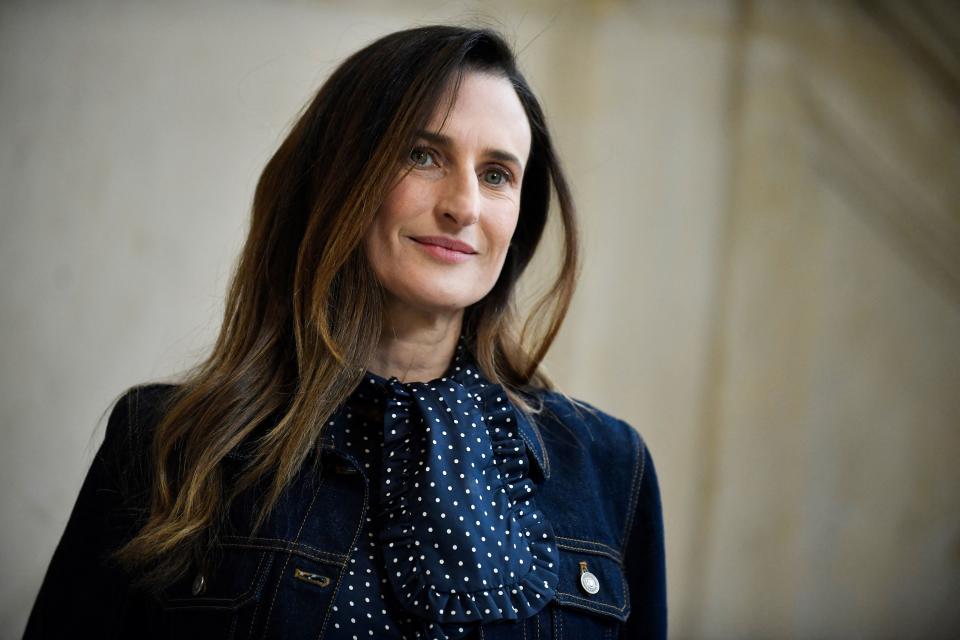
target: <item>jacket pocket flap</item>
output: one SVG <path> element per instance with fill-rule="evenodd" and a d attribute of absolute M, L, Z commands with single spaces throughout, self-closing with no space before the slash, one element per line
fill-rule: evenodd
<path fill-rule="evenodd" d="M 619 555 L 615 550 L 601 543 L 557 537 L 560 567 L 556 601 L 559 605 L 609 616 L 622 622 L 626 620 L 630 612 L 628 587 Z"/>
<path fill-rule="evenodd" d="M 165 593 L 164 606 L 169 609 L 235 609 L 250 601 L 256 596 L 259 579 L 272 561 L 272 554 L 268 552 L 228 546 L 224 545 L 222 557 L 215 567 L 205 570 L 195 570 L 169 588 Z"/>

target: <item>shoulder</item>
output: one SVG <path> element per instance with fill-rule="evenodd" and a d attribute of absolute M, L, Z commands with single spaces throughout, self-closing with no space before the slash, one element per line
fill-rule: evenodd
<path fill-rule="evenodd" d="M 157 413 L 162 413 L 181 386 L 168 383 L 144 383 L 130 387 L 123 392 L 117 404 L 126 404 L 134 417 L 149 419 Z"/>
<path fill-rule="evenodd" d="M 111 410 L 102 444 L 98 454 L 113 471 L 121 484 L 121 488 L 134 494 L 144 491 L 148 482 L 150 453 L 156 426 L 175 396 L 178 385 L 160 383 L 148 383 L 129 387 L 118 396 Z"/>
<path fill-rule="evenodd" d="M 173 384 L 161 383 L 146 383 L 130 387 L 120 394 L 113 405 L 107 427 L 106 440 L 136 440 L 148 435 L 166 410 L 179 387 Z"/>
<path fill-rule="evenodd" d="M 542 486 L 540 497 L 554 515 L 554 523 L 559 535 L 602 542 L 616 549 L 622 549 L 631 528 L 641 485 L 646 483 L 652 468 L 645 443 L 639 431 L 627 422 L 589 403 L 551 391 L 539 392 L 542 408 L 536 416 L 536 422 L 546 450 L 545 456 L 551 469 L 550 479 Z"/>
<path fill-rule="evenodd" d="M 542 409 L 537 417 L 537 423 L 545 440 L 552 442 L 552 449 L 561 450 L 570 446 L 578 448 L 583 454 L 600 461 L 625 463 L 630 464 L 642 462 L 641 458 L 646 455 L 646 447 L 640 431 L 627 422 L 585 401 L 554 391 L 544 391 L 539 394 L 542 401 Z"/>

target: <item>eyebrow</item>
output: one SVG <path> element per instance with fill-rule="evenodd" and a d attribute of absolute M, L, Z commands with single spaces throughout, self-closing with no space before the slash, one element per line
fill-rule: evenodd
<path fill-rule="evenodd" d="M 504 150 L 492 148 L 483 149 L 484 154 L 492 158 L 500 161 L 512 163 L 519 167 L 522 171 L 524 166 L 517 156 Z M 418 130 L 416 133 L 417 137 L 427 140 L 429 142 L 442 146 L 450 147 L 454 146 L 453 140 L 449 136 L 424 130 Z"/>

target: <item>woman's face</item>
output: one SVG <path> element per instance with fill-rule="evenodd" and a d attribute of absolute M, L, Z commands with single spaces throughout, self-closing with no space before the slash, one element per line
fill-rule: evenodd
<path fill-rule="evenodd" d="M 405 305 L 427 313 L 459 311 L 483 298 L 492 289 L 499 276 L 518 219 L 522 178 L 531 146 L 531 133 L 525 112 L 509 80 L 480 72 L 465 73 L 454 104 L 444 123 L 445 101 L 437 108 L 408 157 L 410 167 L 402 167 L 399 179 L 378 211 L 364 241 L 365 252 L 374 272 L 388 293 L 389 305 Z"/>

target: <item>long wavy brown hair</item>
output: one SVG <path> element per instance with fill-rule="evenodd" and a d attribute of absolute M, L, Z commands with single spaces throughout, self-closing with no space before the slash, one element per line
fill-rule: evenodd
<path fill-rule="evenodd" d="M 178 579 L 215 544 L 231 501 L 254 484 L 267 487 L 253 517 L 253 530 L 260 527 L 285 488 L 315 450 L 327 419 L 360 383 L 384 327 L 384 294 L 363 253 L 362 240 L 382 201 L 409 162 L 417 131 L 425 126 L 451 82 L 455 92 L 467 70 L 496 74 L 511 81 L 529 120 L 533 140 L 521 190 L 519 221 L 498 280 L 487 296 L 464 311 L 463 333 L 481 371 L 492 381 L 503 385 L 520 409 L 535 413 L 532 390 L 554 388 L 540 366 L 566 315 L 578 272 L 578 237 L 573 203 L 540 107 L 504 39 L 490 30 L 430 25 L 390 34 L 359 50 L 338 67 L 310 101 L 264 169 L 256 187 L 250 229 L 229 288 L 223 325 L 210 355 L 181 378 L 153 434 L 149 509 L 137 534 L 113 555 L 145 587 L 156 591 Z M 540 245 L 555 193 L 563 244 L 554 282 L 521 319 L 515 299 L 516 283 Z M 241 474 L 225 474 L 225 458 L 243 444 L 246 452 Z"/>

